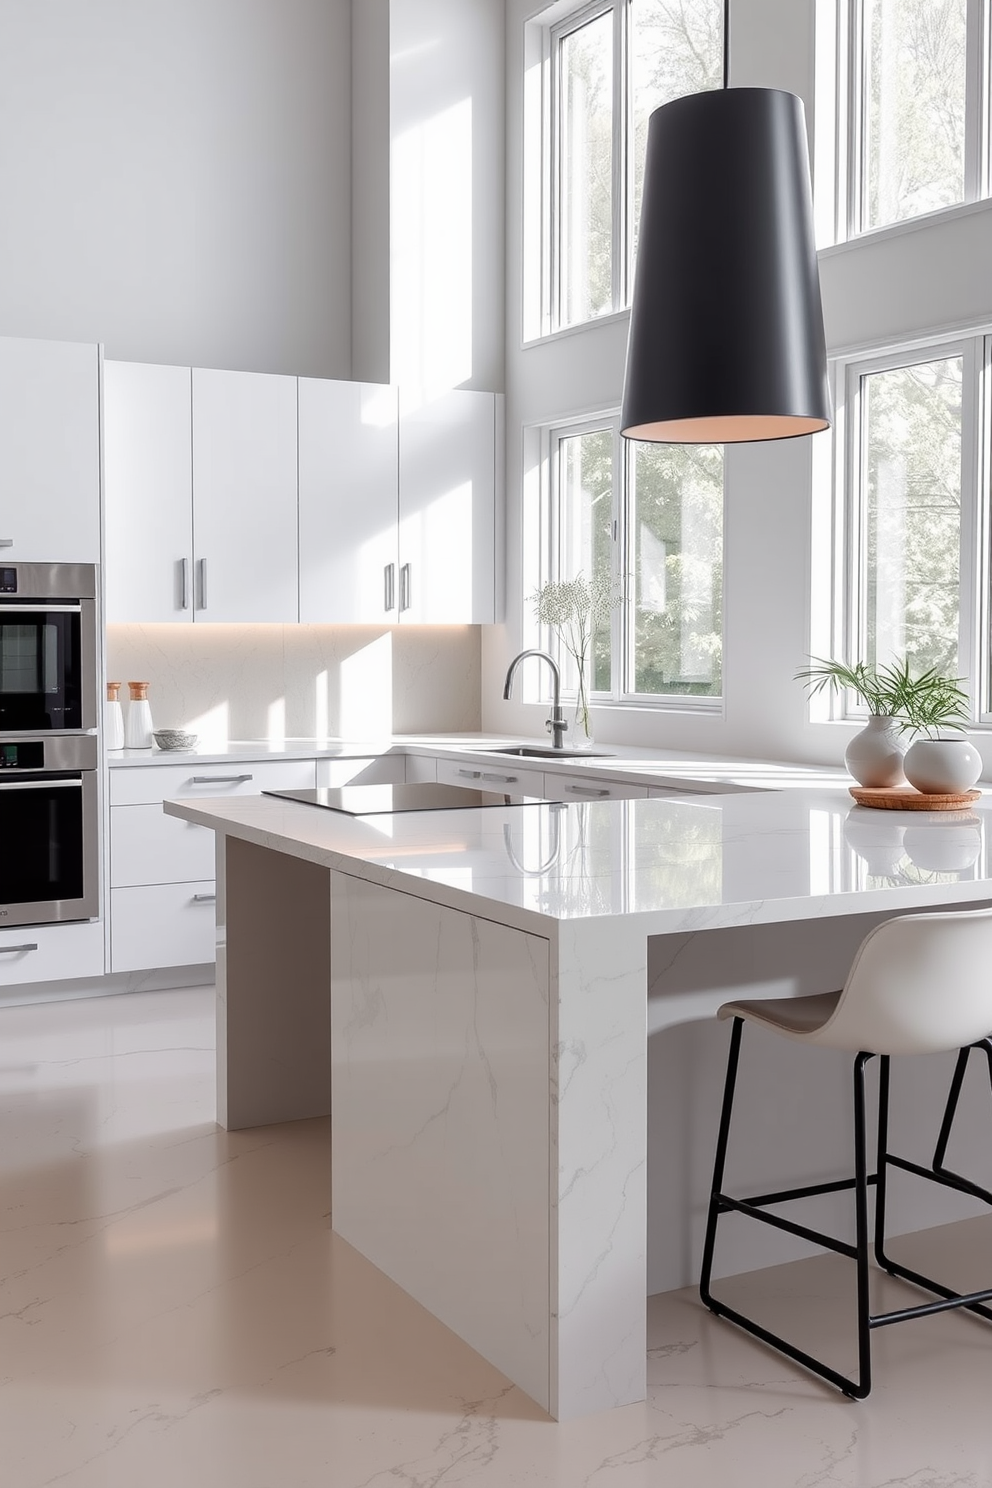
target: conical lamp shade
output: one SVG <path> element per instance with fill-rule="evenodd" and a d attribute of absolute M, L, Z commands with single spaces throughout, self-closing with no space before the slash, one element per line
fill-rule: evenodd
<path fill-rule="evenodd" d="M 623 434 L 632 439 L 678 443 L 723 443 L 793 437 L 829 427 L 830 407 L 802 101 L 780 90 L 742 88 L 689 95 L 661 107 L 650 117 L 621 423 Z"/>

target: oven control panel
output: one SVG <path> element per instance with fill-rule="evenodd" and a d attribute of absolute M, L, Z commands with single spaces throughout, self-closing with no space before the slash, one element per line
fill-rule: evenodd
<path fill-rule="evenodd" d="M 39 740 L 13 742 L 5 741 L 0 742 L 0 770 L 9 769 L 30 769 L 39 770 L 44 768 L 44 742 Z"/>
<path fill-rule="evenodd" d="M 17 569 L 13 567 L 0 567 L 0 593 L 17 593 Z"/>

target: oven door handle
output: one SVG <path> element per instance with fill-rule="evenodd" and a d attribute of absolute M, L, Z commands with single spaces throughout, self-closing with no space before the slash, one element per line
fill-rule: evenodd
<path fill-rule="evenodd" d="M 0 602 L 0 613 L 8 613 L 12 615 L 60 613 L 80 615 L 81 611 L 81 603 L 58 604 L 32 600 L 24 603 L 8 602 Z"/>
<path fill-rule="evenodd" d="M 82 789 L 83 779 L 40 780 L 0 783 L 0 791 L 25 790 L 42 789 L 47 790 L 55 788 L 75 788 Z"/>
<path fill-rule="evenodd" d="M 0 945 L 0 954 L 6 954 L 23 953 L 36 951 L 40 948 L 38 943 L 25 943 L 17 945 Z"/>

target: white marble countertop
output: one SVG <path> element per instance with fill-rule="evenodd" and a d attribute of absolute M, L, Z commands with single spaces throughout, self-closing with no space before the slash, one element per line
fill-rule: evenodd
<path fill-rule="evenodd" d="M 476 914 L 483 899 L 493 920 L 548 934 L 555 922 L 602 917 L 637 917 L 639 934 L 655 934 L 992 899 L 992 794 L 962 813 L 889 812 L 857 807 L 844 787 L 793 790 L 430 812 L 357 819 L 264 795 L 225 800 L 166 802 L 166 812 L 252 842 Z"/>
<path fill-rule="evenodd" d="M 850 778 L 842 768 L 759 760 L 635 746 L 604 745 L 592 755 L 563 756 L 510 757 L 517 768 L 564 773 L 588 773 L 637 784 L 666 785 L 703 791 L 788 789 L 819 784 L 846 784 Z M 220 763 L 238 760 L 375 757 L 389 752 L 419 754 L 458 759 L 468 754 L 488 762 L 509 763 L 499 749 L 519 745 L 546 745 L 546 740 L 477 733 L 469 734 L 398 735 L 372 740 L 310 739 L 231 741 L 225 744 L 201 745 L 190 751 L 124 750 L 107 753 L 110 768 L 168 765 L 187 762 Z"/>

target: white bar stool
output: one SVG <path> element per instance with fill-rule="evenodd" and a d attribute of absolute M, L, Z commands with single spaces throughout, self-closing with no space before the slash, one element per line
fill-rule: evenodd
<path fill-rule="evenodd" d="M 842 991 L 795 998 L 736 1001 L 721 1006 L 717 1017 L 734 1019 L 704 1245 L 699 1293 L 705 1305 L 828 1380 L 852 1398 L 865 1398 L 871 1390 L 871 1331 L 878 1327 L 962 1306 L 992 1321 L 992 1310 L 982 1304 L 992 1297 L 992 1288 L 962 1295 L 891 1260 L 885 1253 L 886 1171 L 890 1165 L 992 1203 L 992 1193 L 946 1169 L 944 1159 L 970 1049 L 984 1050 L 992 1079 L 992 909 L 895 917 L 873 929 L 861 944 Z M 801 1043 L 854 1053 L 855 1177 L 739 1199 L 722 1191 L 743 1024 L 748 1020 Z M 852 1380 L 712 1296 L 710 1285 L 718 1218 L 728 1211 L 740 1212 L 856 1260 L 860 1378 Z M 931 1168 L 894 1156 L 888 1149 L 889 1056 L 953 1050 L 960 1050 Z M 854 1246 L 765 1210 L 788 1200 L 853 1188 L 856 1213 L 856 1242 Z M 880 1268 L 935 1295 L 939 1300 L 872 1316 L 869 1307 L 868 1186 L 875 1186 L 874 1256 Z M 869 1059 L 880 1056 L 877 1162 L 875 1174 L 867 1171 L 864 1069 Z"/>

